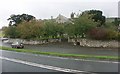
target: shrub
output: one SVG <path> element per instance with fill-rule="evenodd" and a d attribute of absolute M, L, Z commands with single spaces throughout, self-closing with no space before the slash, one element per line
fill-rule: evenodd
<path fill-rule="evenodd" d="M 91 29 L 88 33 L 88 37 L 93 39 L 100 40 L 119 40 L 120 42 L 120 32 L 118 32 L 112 29 L 98 28 L 95 28 Z"/>
<path fill-rule="evenodd" d="M 19 38 L 20 34 L 16 27 L 14 26 L 11 26 L 7 27 L 4 31 L 5 37 L 15 38 Z"/>
<path fill-rule="evenodd" d="M 118 34 L 118 39 L 120 42 L 120 31 Z"/>
<path fill-rule="evenodd" d="M 88 33 L 88 37 L 93 38 L 91 39 L 102 40 L 106 39 L 106 35 L 107 35 L 106 29 L 102 28 L 95 28 L 91 29 Z"/>
<path fill-rule="evenodd" d="M 120 32 L 118 32 L 117 35 L 116 39 L 119 41 L 120 41 Z"/>
<path fill-rule="evenodd" d="M 107 32 L 106 39 L 110 40 L 114 40 L 112 39 L 117 40 L 118 38 L 118 32 L 114 30 L 110 29 L 107 29 L 106 32 Z"/>

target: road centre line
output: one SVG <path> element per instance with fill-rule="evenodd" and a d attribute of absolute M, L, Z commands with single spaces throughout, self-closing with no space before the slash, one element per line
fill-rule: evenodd
<path fill-rule="evenodd" d="M 0 56 L 0 59 L 14 62 L 28 65 L 41 68 L 46 68 L 47 69 L 59 71 L 63 72 L 76 73 L 87 73 L 85 71 L 81 71 L 77 70 L 69 69 L 57 67 L 46 65 L 34 63 L 32 62 L 24 61 L 16 59 L 9 58 Z"/>

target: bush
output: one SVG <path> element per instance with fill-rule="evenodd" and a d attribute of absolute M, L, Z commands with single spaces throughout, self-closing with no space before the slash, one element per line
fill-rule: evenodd
<path fill-rule="evenodd" d="M 120 32 L 118 32 L 117 35 L 116 39 L 119 41 L 120 41 Z"/>
<path fill-rule="evenodd" d="M 111 40 L 117 40 L 118 38 L 118 32 L 111 29 L 107 29 L 106 32 L 107 32 L 106 39 Z"/>
<path fill-rule="evenodd" d="M 91 39 L 102 40 L 106 39 L 106 35 L 107 35 L 106 29 L 102 28 L 95 28 L 91 29 L 88 33 L 88 37 L 93 38 Z"/>
<path fill-rule="evenodd" d="M 95 28 L 91 29 L 88 33 L 88 37 L 93 38 L 91 39 L 102 40 L 120 40 L 120 32 L 118 32 L 112 29 L 98 28 Z"/>
<path fill-rule="evenodd" d="M 7 27 L 4 31 L 5 37 L 15 38 L 19 38 L 20 34 L 16 27 L 14 26 L 11 26 Z"/>

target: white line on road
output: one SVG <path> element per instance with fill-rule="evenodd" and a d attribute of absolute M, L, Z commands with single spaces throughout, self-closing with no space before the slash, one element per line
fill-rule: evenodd
<path fill-rule="evenodd" d="M 85 73 L 85 71 L 81 71 L 77 70 L 69 69 L 57 67 L 46 65 L 34 63 L 32 62 L 24 61 L 16 59 L 9 58 L 5 57 L 1 57 L 0 55 L 0 59 L 6 60 L 14 62 L 28 65 L 37 67 L 44 68 L 48 69 L 53 70 L 64 72 L 77 73 Z"/>

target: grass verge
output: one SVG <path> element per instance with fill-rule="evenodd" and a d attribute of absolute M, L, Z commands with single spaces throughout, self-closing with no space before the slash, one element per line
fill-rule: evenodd
<path fill-rule="evenodd" d="M 91 55 L 87 55 L 73 54 L 65 54 L 61 53 L 47 52 L 42 52 L 33 50 L 23 49 L 19 49 L 7 47 L 0 46 L 0 49 L 3 50 L 13 51 L 20 52 L 29 53 L 36 54 L 49 55 L 62 57 L 66 57 L 79 58 L 84 59 L 88 58 L 95 59 L 99 59 L 102 60 L 100 59 L 105 60 L 120 60 L 120 58 L 116 56 L 103 56 Z"/>

